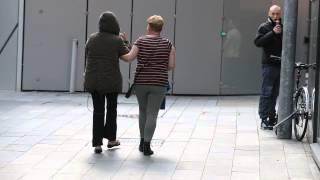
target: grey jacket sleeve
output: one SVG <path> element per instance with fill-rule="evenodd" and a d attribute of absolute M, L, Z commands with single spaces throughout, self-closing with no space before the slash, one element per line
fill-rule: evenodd
<path fill-rule="evenodd" d="M 267 30 L 264 26 L 260 26 L 258 30 L 258 32 L 254 41 L 255 45 L 258 47 L 264 47 L 271 43 L 273 40 L 275 35 L 272 30 L 270 31 Z"/>
<path fill-rule="evenodd" d="M 92 35 L 88 38 L 88 39 L 85 45 L 85 57 L 88 57 L 89 47 L 91 43 L 92 39 L 92 36 L 91 38 Z"/>

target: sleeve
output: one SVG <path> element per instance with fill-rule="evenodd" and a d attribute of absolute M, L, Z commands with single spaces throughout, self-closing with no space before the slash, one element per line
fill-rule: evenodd
<path fill-rule="evenodd" d="M 119 56 L 122 56 L 128 53 L 130 52 L 128 51 L 130 51 L 127 43 L 126 43 L 121 39 L 120 39 L 119 54 Z"/>
<path fill-rule="evenodd" d="M 133 45 L 137 46 L 139 49 L 141 46 L 141 37 L 139 37 L 134 43 Z"/>
<path fill-rule="evenodd" d="M 266 46 L 271 43 L 274 39 L 275 36 L 272 30 L 270 31 L 269 31 L 262 25 L 261 25 L 258 30 L 258 32 L 254 41 L 255 45 L 258 47 L 262 47 Z"/>
<path fill-rule="evenodd" d="M 91 43 L 91 36 L 90 36 L 87 41 L 85 45 L 85 57 L 87 57 L 89 52 L 89 48 Z"/>

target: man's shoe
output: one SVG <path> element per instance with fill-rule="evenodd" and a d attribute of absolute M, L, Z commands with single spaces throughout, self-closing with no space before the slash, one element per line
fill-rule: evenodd
<path fill-rule="evenodd" d="M 266 130 L 273 130 L 273 126 L 271 125 L 270 125 L 269 121 L 268 121 L 264 119 L 265 120 L 261 120 L 261 127 L 260 125 L 261 129 Z"/>
<path fill-rule="evenodd" d="M 117 140 L 113 141 L 109 141 L 107 145 L 108 148 L 112 148 L 113 147 L 121 145 L 119 144 L 121 143 Z"/>
<path fill-rule="evenodd" d="M 94 148 L 94 152 L 97 154 L 98 154 L 102 153 L 102 149 L 101 146 L 97 146 Z"/>
<path fill-rule="evenodd" d="M 270 126 L 272 126 L 272 127 L 276 125 L 277 124 L 277 120 L 275 119 L 270 119 L 269 122 L 270 122 Z"/>
<path fill-rule="evenodd" d="M 278 120 L 277 116 L 275 117 L 269 118 L 269 124 L 272 126 L 276 125 Z"/>

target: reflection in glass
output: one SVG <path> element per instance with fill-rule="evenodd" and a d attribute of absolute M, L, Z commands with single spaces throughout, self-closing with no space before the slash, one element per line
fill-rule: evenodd
<path fill-rule="evenodd" d="M 235 59 L 233 58 L 238 58 L 240 53 L 241 35 L 240 31 L 237 29 L 234 23 L 231 19 L 228 19 L 226 23 L 226 27 L 227 31 L 224 43 L 224 57 L 229 59 L 230 58 Z"/>
<path fill-rule="evenodd" d="M 270 5 L 271 1 L 234 0 L 224 0 L 223 3 L 224 8 L 223 13 L 223 30 L 226 34 L 223 39 L 221 66 L 220 87 L 220 94 L 230 95 L 235 94 L 259 94 L 261 83 L 261 50 L 256 47 L 253 42 L 258 26 L 267 19 L 266 13 L 267 9 Z"/>

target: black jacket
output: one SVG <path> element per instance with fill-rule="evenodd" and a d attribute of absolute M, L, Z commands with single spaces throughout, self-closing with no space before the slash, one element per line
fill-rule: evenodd
<path fill-rule="evenodd" d="M 271 18 L 269 17 L 267 21 L 259 26 L 257 34 L 255 39 L 254 42 L 257 47 L 262 47 L 263 49 L 262 60 L 262 64 L 267 64 L 276 66 L 280 66 L 281 62 L 278 60 L 274 58 L 271 57 L 273 56 L 277 56 L 281 57 L 282 45 L 282 33 L 278 34 L 273 33 L 273 29 L 276 24 L 277 23 L 273 22 Z M 283 26 L 280 22 L 281 27 L 283 27 Z"/>

